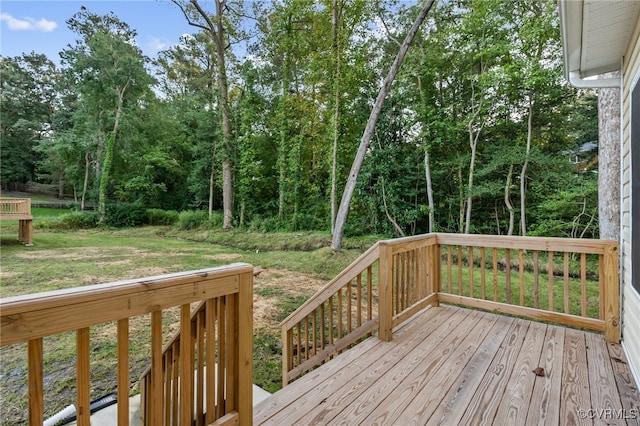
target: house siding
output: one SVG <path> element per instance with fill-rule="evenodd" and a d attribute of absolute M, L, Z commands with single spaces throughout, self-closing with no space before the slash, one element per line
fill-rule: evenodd
<path fill-rule="evenodd" d="M 631 201 L 632 194 L 631 186 L 631 91 L 635 84 L 639 84 L 640 70 L 640 22 L 638 22 L 632 36 L 624 58 L 622 90 L 622 136 L 621 159 L 621 237 L 620 241 L 622 300 L 622 343 L 628 358 L 629 364 L 637 382 L 640 384 L 640 294 L 632 287 L 631 228 L 632 224 Z M 635 226 L 640 226 L 640 218 L 635 218 Z M 634 164 L 635 167 L 640 167 L 640 164 Z M 640 193 L 633 196 L 640 197 Z"/>

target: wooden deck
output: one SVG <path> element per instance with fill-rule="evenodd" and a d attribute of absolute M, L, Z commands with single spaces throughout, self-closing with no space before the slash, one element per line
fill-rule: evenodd
<path fill-rule="evenodd" d="M 561 425 L 586 424 L 640 425 L 640 396 L 633 380 L 620 345 L 606 343 L 603 335 L 456 307 L 442 305 L 434 308 L 428 308 L 394 330 L 393 341 L 383 342 L 374 337 L 347 351 L 269 397 L 254 408 L 254 424 L 291 425 L 295 424 L 394 425 L 432 424 Z M 545 370 L 540 377 L 533 371 L 539 367 Z"/>

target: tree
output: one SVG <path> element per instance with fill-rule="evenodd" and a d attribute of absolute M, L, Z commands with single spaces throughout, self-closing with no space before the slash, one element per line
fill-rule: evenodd
<path fill-rule="evenodd" d="M 134 43 L 136 32 L 125 23 L 120 21 L 112 14 L 101 16 L 92 13 L 83 7 L 68 22 L 70 29 L 78 33 L 83 38 L 77 42 L 76 47 L 65 50 L 62 55 L 63 59 L 76 79 L 81 96 L 80 101 L 92 114 L 95 121 L 99 123 L 98 147 L 101 160 L 98 201 L 100 217 L 100 222 L 104 222 L 106 215 L 106 207 L 116 140 L 126 106 L 137 107 L 136 103 L 145 91 L 149 91 L 149 87 L 152 81 L 144 67 L 144 59 L 139 48 Z M 104 154 L 100 152 L 104 143 Z"/>
<path fill-rule="evenodd" d="M 420 12 L 402 44 L 399 51 L 379 92 L 370 115 L 348 178 L 336 218 L 336 222 L 332 240 L 332 248 L 337 251 L 341 250 L 342 241 L 347 214 L 360 169 L 364 160 L 365 155 L 374 132 L 376 123 L 382 109 L 383 102 L 390 90 L 394 79 L 410 46 L 412 41 L 430 9 L 433 4 L 434 0 L 429 0 L 425 4 Z"/>
<path fill-rule="evenodd" d="M 36 179 L 36 168 L 40 158 L 37 149 L 38 142 L 52 131 L 57 101 L 55 87 L 59 74 L 54 64 L 43 55 L 34 52 L 13 58 L 0 57 L 0 72 L 2 76 L 0 97 L 2 106 L 0 120 L 0 154 L 2 163 L 0 181 L 5 188 L 12 183 L 24 184 Z"/>
<path fill-rule="evenodd" d="M 205 30 L 211 37 L 215 46 L 217 65 L 216 81 L 218 86 L 221 115 L 222 141 L 223 209 L 223 228 L 227 229 L 232 227 L 233 213 L 233 182 L 232 159 L 236 146 L 236 142 L 232 133 L 231 117 L 226 60 L 228 42 L 229 20 L 225 19 L 225 13 L 228 9 L 227 0 L 215 0 L 215 14 L 210 15 L 201 5 L 198 0 L 181 1 L 177 0 L 172 0 L 182 11 L 189 25 Z"/>

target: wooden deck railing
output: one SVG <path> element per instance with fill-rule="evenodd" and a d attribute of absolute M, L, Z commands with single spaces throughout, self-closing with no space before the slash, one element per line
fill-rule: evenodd
<path fill-rule="evenodd" d="M 328 360 L 341 351 L 358 343 L 377 326 L 379 338 L 386 341 L 391 340 L 393 328 L 427 306 L 445 302 L 605 332 L 606 341 L 619 342 L 619 302 L 617 241 L 448 234 L 436 233 L 379 242 L 292 314 L 282 323 L 283 353 L 283 381 L 284 385 Z M 350 328 L 354 314 L 363 303 L 363 298 L 374 305 L 368 312 L 367 321 Z M 366 276 L 367 288 L 353 296 L 352 287 L 359 288 Z"/>
<path fill-rule="evenodd" d="M 376 266 L 379 256 L 379 245 L 375 244 L 321 290 L 313 296 L 282 322 L 283 350 L 283 386 L 301 375 L 369 336 L 378 326 L 378 270 Z"/>
<path fill-rule="evenodd" d="M 23 243 L 29 245 L 33 244 L 33 227 L 31 209 L 31 200 L 28 198 L 0 198 L 0 220 L 19 220 L 18 236 L 18 240 Z"/>
<path fill-rule="evenodd" d="M 129 321 L 132 317 L 148 314 L 151 332 L 150 369 L 143 382 L 143 425 L 162 425 L 167 412 L 164 407 L 171 403 L 170 424 L 191 425 L 194 419 L 200 424 L 252 423 L 252 296 L 253 268 L 246 264 L 234 264 L 228 266 L 16 297 L 0 299 L 0 347 L 27 341 L 28 364 L 29 425 L 43 424 L 43 337 L 71 331 L 76 331 L 76 360 L 77 417 L 79 425 L 89 425 L 90 409 L 90 326 L 117 321 L 117 372 L 114 376 L 118 390 L 118 425 L 129 425 Z M 175 306 L 180 307 L 182 335 L 176 347 L 169 345 L 178 356 L 162 361 L 162 311 Z M 193 402 L 203 396 L 203 385 L 211 395 L 217 395 L 215 407 Z M 194 380 L 194 371 L 201 371 L 203 365 L 212 366 L 217 363 L 217 367 L 210 368 L 206 380 L 198 372 Z M 196 323 L 192 322 L 191 303 L 201 302 L 193 315 Z M 214 370 L 219 371 L 217 385 L 209 378 Z M 178 389 L 178 376 L 180 381 L 178 390 L 165 393 L 165 389 Z"/>

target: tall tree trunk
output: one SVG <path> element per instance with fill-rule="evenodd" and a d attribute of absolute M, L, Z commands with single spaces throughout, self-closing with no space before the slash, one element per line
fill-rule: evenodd
<path fill-rule="evenodd" d="M 216 10 L 217 14 L 216 18 L 217 30 L 214 36 L 216 48 L 218 71 L 218 85 L 220 93 L 220 97 L 222 113 L 222 125 L 223 145 L 224 147 L 222 165 L 223 191 L 223 228 L 228 229 L 232 227 L 233 211 L 233 185 L 232 181 L 233 177 L 231 160 L 233 143 L 231 129 L 231 114 L 229 100 L 225 56 L 225 51 L 226 47 L 223 20 L 223 16 L 226 0 L 216 0 Z"/>
<path fill-rule="evenodd" d="M 520 199 L 521 219 L 520 223 L 521 233 L 522 236 L 526 236 L 526 182 L 527 176 L 526 174 L 530 158 L 530 154 L 532 141 L 532 134 L 533 130 L 532 126 L 533 106 L 533 100 L 529 97 L 528 117 L 527 126 L 527 142 L 525 156 L 525 160 L 520 175 Z"/>
<path fill-rule="evenodd" d="M 598 165 L 599 235 L 601 239 L 618 240 L 620 235 L 620 88 L 603 88 L 598 90 L 598 110 L 599 128 Z M 618 71 L 606 74 L 600 78 L 619 77 L 621 73 Z"/>
<path fill-rule="evenodd" d="M 226 39 L 223 16 L 227 6 L 227 0 L 215 0 L 216 11 L 214 23 L 209 15 L 201 6 L 198 0 L 188 0 L 205 24 L 205 25 L 192 21 L 185 5 L 177 0 L 172 0 L 182 11 L 189 24 L 207 31 L 213 39 L 216 49 L 216 59 L 218 70 L 216 79 L 219 91 L 221 111 L 221 122 L 223 144 L 222 157 L 223 203 L 223 228 L 228 229 L 232 227 L 233 213 L 233 178 L 232 161 L 234 142 L 231 127 L 231 112 L 228 93 L 228 85 L 225 55 L 226 47 Z"/>
<path fill-rule="evenodd" d="M 278 220 L 284 221 L 285 197 L 287 188 L 286 175 L 287 164 L 288 128 L 288 99 L 290 82 L 289 75 L 288 59 L 285 52 L 283 59 L 282 92 L 282 101 L 279 113 L 280 113 L 279 128 L 280 126 L 280 139 L 278 149 L 278 154 L 277 165 L 279 170 L 278 187 Z"/>
<path fill-rule="evenodd" d="M 514 208 L 510 198 L 510 190 L 512 183 L 512 178 L 514 167 L 511 163 L 508 173 L 505 186 L 505 193 L 504 198 L 505 204 L 509 213 L 509 226 L 507 234 L 509 236 L 513 235 L 515 216 Z"/>
<path fill-rule="evenodd" d="M 425 176 L 426 180 L 428 204 L 429 211 L 428 218 L 428 231 L 429 233 L 433 232 L 435 219 L 434 216 L 434 204 L 433 193 L 432 180 L 430 166 L 430 159 L 429 150 L 427 146 L 425 146 L 424 151 L 424 156 Z"/>
<path fill-rule="evenodd" d="M 118 95 L 118 103 L 115 115 L 114 125 L 111 134 L 108 136 L 105 151 L 105 156 L 103 164 L 102 172 L 100 176 L 99 197 L 99 222 L 104 223 L 106 216 L 106 207 L 107 189 L 110 177 L 111 166 L 113 159 L 116 137 L 118 130 L 123 107 L 124 95 L 131 80 L 128 80 L 122 89 L 116 88 Z"/>
<path fill-rule="evenodd" d="M 466 234 L 470 234 L 470 227 L 473 196 L 473 188 L 477 147 L 479 137 L 483 129 L 485 122 L 483 118 L 478 129 L 474 128 L 476 126 L 476 122 L 482 111 L 482 98 L 476 105 L 475 96 L 475 87 L 472 83 L 471 110 L 471 116 L 468 125 L 469 143 L 471 151 L 471 156 L 469 168 L 466 207 L 466 212 L 464 232 Z M 481 72 L 484 72 L 484 66 L 481 62 Z"/>
<path fill-rule="evenodd" d="M 85 173 L 84 177 L 83 188 L 81 198 L 81 210 L 83 211 L 85 210 L 85 206 L 86 196 L 88 185 L 89 180 L 90 158 L 90 157 L 88 150 L 85 154 Z"/>
<path fill-rule="evenodd" d="M 337 161 L 339 122 L 340 98 L 340 65 L 339 26 L 342 6 L 340 5 L 338 0 L 333 0 L 332 7 L 332 17 L 333 57 L 335 62 L 333 80 L 334 88 L 334 92 L 332 124 L 333 142 L 332 146 L 331 169 L 331 191 L 330 195 L 331 213 L 331 230 L 333 235 L 335 227 L 337 208 Z"/>
<path fill-rule="evenodd" d="M 465 228 L 464 234 L 470 234 L 470 228 L 472 205 L 473 196 L 472 196 L 476 157 L 478 140 L 483 126 L 481 126 L 476 132 L 473 127 L 475 117 L 468 123 L 469 141 L 471 150 L 471 154 L 468 181 L 466 209 Z"/>
<path fill-rule="evenodd" d="M 378 94 L 363 134 L 356 156 L 352 165 L 339 208 L 336 217 L 336 221 L 332 241 L 332 249 L 340 251 L 341 247 L 347 215 L 360 170 L 370 142 L 374 132 L 376 123 L 381 111 L 383 103 L 399 70 L 401 64 L 420 26 L 434 2 L 434 0 L 428 0 L 419 14 L 407 35 Z"/>

